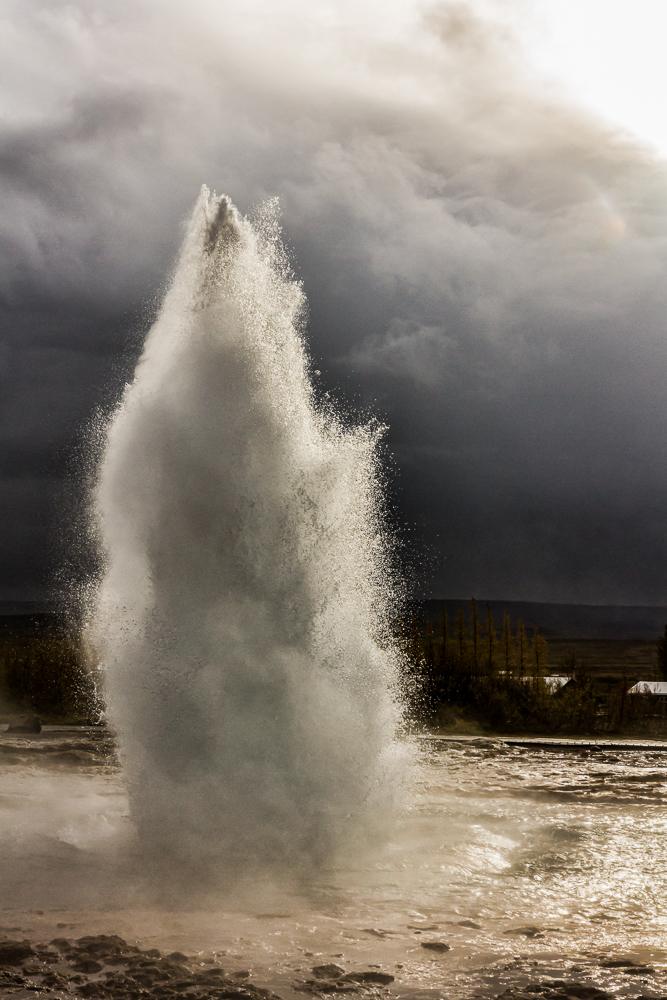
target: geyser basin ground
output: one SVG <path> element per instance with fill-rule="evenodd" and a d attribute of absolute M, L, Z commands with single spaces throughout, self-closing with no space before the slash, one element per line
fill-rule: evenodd
<path fill-rule="evenodd" d="M 298 995 L 316 966 L 334 962 L 347 972 L 379 970 L 395 976 L 393 984 L 357 987 L 400 996 L 494 997 L 509 987 L 552 979 L 593 984 L 622 996 L 664 996 L 667 991 L 667 860 L 664 849 L 667 820 L 666 755 L 655 751 L 538 751 L 480 741 L 443 746 L 417 740 L 413 788 L 392 840 L 373 863 L 320 871 L 307 897 L 276 886 L 244 886 L 235 897 L 185 898 L 166 909 L 155 905 L 153 889 L 136 856 L 136 839 L 127 814 L 129 798 L 105 731 L 48 728 L 39 738 L 3 736 L 0 742 L 0 886 L 2 935 L 35 941 L 114 933 L 145 949 L 177 950 L 203 963 L 212 959 L 228 973 L 249 971 L 249 981 L 287 998 Z M 435 941 L 450 945 L 447 952 L 422 947 Z M 105 981 L 104 969 L 91 977 Z M 636 965 L 604 965 L 625 960 Z"/>

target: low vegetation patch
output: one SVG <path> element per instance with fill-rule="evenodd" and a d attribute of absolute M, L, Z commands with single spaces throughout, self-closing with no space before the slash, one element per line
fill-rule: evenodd
<path fill-rule="evenodd" d="M 86 667 L 79 644 L 69 635 L 48 631 L 41 635 L 22 640 L 6 642 L 0 649 L 0 693 L 7 711 L 29 710 L 38 713 L 46 722 L 65 723 L 95 722 L 100 716 L 99 698 L 94 676 Z"/>
<path fill-rule="evenodd" d="M 482 618 L 474 600 L 467 619 L 460 605 L 454 622 L 450 622 L 443 603 L 439 625 L 414 619 L 399 624 L 399 638 L 404 654 L 404 691 L 414 721 L 446 729 L 452 722 L 459 731 L 464 718 L 470 727 L 494 732 L 587 735 L 628 732 L 661 735 L 667 732 L 667 703 L 656 697 L 627 695 L 633 679 L 622 677 L 610 684 L 598 682 L 572 653 L 567 653 L 554 665 L 549 664 L 549 645 L 537 628 L 529 637 L 520 619 L 513 628 L 506 611 L 499 631 L 488 606 Z M 563 679 L 555 683 L 551 674 Z"/>

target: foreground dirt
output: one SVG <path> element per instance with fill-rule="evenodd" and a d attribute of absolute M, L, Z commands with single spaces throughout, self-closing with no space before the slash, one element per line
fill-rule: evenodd
<path fill-rule="evenodd" d="M 202 1000 L 281 1000 L 276 993 L 251 983 L 249 970 L 236 970 L 229 973 L 211 961 L 200 961 L 199 957 L 189 957 L 178 951 L 164 955 L 157 949 L 142 950 L 116 935 L 83 936 L 77 940 L 57 938 L 48 943 L 34 943 L 27 939 L 0 941 L 0 996 L 44 995 L 53 998 L 80 997 L 103 998 L 152 998 L 185 997 Z M 291 984 L 290 991 L 316 995 L 334 993 L 374 993 L 395 980 L 391 974 L 370 970 L 346 973 L 339 965 L 328 964 L 313 967 L 310 975 Z"/>
<path fill-rule="evenodd" d="M 154 948 L 143 950 L 114 935 L 103 934 L 76 939 L 55 938 L 48 943 L 35 943 L 28 940 L 0 940 L 0 997 L 12 996 L 15 1000 L 40 995 L 58 1000 L 76 997 L 147 1000 L 183 997 L 195 1000 L 281 1000 L 280 995 L 251 983 L 248 970 L 226 971 L 217 964 L 176 951 L 164 955 Z M 536 962 L 516 961 L 503 966 L 505 990 L 487 990 L 483 994 L 501 1000 L 610 1000 L 630 998 L 653 1000 L 666 994 L 667 971 L 625 958 L 589 954 L 584 966 L 570 966 L 566 980 L 539 976 Z M 376 968 L 347 973 L 338 964 L 314 965 L 309 973 L 289 984 L 285 992 L 291 996 L 301 993 L 322 999 L 339 994 L 359 994 L 369 1000 L 399 1000 L 400 996 L 416 1000 L 434 1000 L 447 994 L 447 990 L 404 988 L 391 975 Z M 591 977 L 603 973 L 628 978 L 629 987 L 605 989 Z M 511 932 L 524 937 L 544 937 L 537 928 L 527 927 Z M 421 942 L 425 949 L 450 951 L 448 946 L 438 942 Z M 482 995 L 471 984 L 470 998 Z M 507 978 L 514 979 L 514 985 L 507 986 Z"/>

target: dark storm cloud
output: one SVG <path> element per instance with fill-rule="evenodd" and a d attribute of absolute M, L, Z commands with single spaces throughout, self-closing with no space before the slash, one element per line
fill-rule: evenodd
<path fill-rule="evenodd" d="M 244 211 L 265 196 L 277 194 L 311 307 L 310 346 L 324 383 L 379 411 L 388 420 L 402 517 L 417 526 L 428 556 L 425 585 L 435 593 L 489 597 L 646 603 L 667 601 L 663 567 L 667 562 L 667 333 L 665 275 L 667 252 L 667 169 L 650 153 L 592 120 L 537 78 L 523 59 L 508 20 L 519 4 L 374 4 L 228 3 L 41 4 L 6 3 L 3 66 L 6 114 L 0 134 L 0 273 L 3 391 L 0 478 L 12 536 L 0 554 L 6 590 L 36 581 L 66 455 L 91 410 L 107 404 L 127 370 L 140 322 L 149 315 L 177 250 L 182 220 L 203 181 L 229 193 Z"/>

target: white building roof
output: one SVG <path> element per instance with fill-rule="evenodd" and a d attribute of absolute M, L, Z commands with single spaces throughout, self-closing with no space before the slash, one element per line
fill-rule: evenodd
<path fill-rule="evenodd" d="M 567 675 L 553 675 L 540 677 L 544 682 L 549 691 L 554 692 L 567 684 L 572 678 Z M 525 683 L 531 683 L 535 678 L 531 675 L 525 675 L 516 679 L 518 679 Z M 503 674 L 506 672 L 502 671 L 499 673 Z"/>
<path fill-rule="evenodd" d="M 633 686 L 627 693 L 638 694 L 645 694 L 658 695 L 663 697 L 667 697 L 667 681 L 640 681 Z"/>
<path fill-rule="evenodd" d="M 543 678 L 546 686 L 552 693 L 557 690 L 566 685 L 571 679 L 568 675 L 551 675 Z"/>

